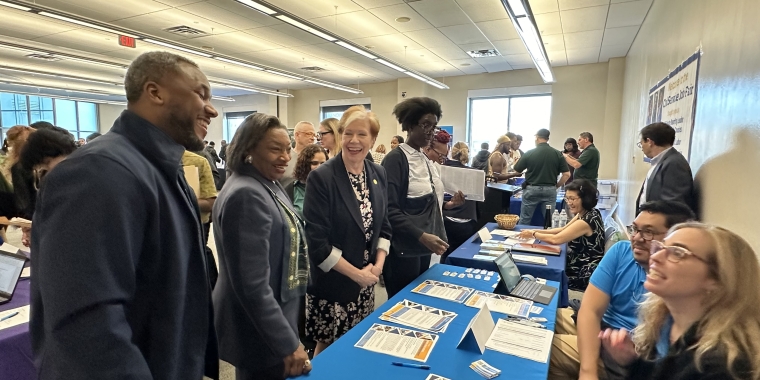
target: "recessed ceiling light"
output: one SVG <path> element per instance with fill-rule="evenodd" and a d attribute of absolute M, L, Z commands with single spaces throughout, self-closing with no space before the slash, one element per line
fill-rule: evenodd
<path fill-rule="evenodd" d="M 399 17 L 395 19 L 396 22 L 403 23 L 409 22 L 411 19 L 408 17 Z"/>

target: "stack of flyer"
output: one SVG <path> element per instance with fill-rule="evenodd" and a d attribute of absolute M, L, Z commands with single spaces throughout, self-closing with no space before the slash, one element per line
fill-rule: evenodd
<path fill-rule="evenodd" d="M 381 315 L 380 319 L 384 321 L 391 322 L 410 327 L 437 333 L 441 333 L 445 332 L 449 324 L 458 314 L 413 302 L 405 299 L 392 307 Z"/>

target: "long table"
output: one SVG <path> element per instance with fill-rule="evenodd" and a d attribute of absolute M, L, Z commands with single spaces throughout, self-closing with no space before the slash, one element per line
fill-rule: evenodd
<path fill-rule="evenodd" d="M 37 379 L 36 371 L 34 367 L 31 344 L 31 340 L 28 323 L 23 324 L 0 330 L 0 379 L 5 380 L 30 380 Z M 0 306 L 0 316 L 8 314 L 4 311 L 28 305 L 30 302 L 30 280 L 27 278 L 19 281 L 11 301 Z"/>
<path fill-rule="evenodd" d="M 548 363 L 541 363 L 487 349 L 484 354 L 455 348 L 468 324 L 478 310 L 465 305 L 433 297 L 412 293 L 412 289 L 424 280 L 431 279 L 469 287 L 483 291 L 492 291 L 496 276 L 491 281 L 443 276 L 443 272 L 448 271 L 462 272 L 463 268 L 449 265 L 437 264 L 432 267 L 334 343 L 312 361 L 313 369 L 310 374 L 300 377 L 304 379 L 351 380 L 395 379 L 424 380 L 427 375 L 431 373 L 457 380 L 480 380 L 484 379 L 468 367 L 471 363 L 481 358 L 504 373 L 499 378 L 515 378 L 516 373 L 521 380 L 546 379 L 548 374 Z M 450 324 L 446 332 L 441 334 L 426 363 L 431 367 L 429 371 L 413 368 L 397 367 L 390 364 L 395 361 L 410 362 L 403 359 L 353 347 L 374 323 L 393 325 L 393 323 L 381 321 L 378 317 L 394 305 L 405 299 L 457 313 L 457 317 Z M 546 328 L 553 331 L 555 322 L 558 297 L 556 293 L 550 305 L 535 304 L 543 308 L 542 312 L 536 316 L 547 318 Z M 492 312 L 492 318 L 503 318 L 503 314 Z M 559 283 L 547 281 L 548 285 L 557 287 Z"/>
<path fill-rule="evenodd" d="M 546 257 L 548 262 L 547 266 L 524 263 L 516 263 L 521 273 L 558 282 L 560 286 L 558 293 L 560 294 L 559 303 L 560 307 L 567 307 L 569 302 L 568 297 L 568 280 L 565 272 L 567 253 L 567 245 L 563 243 L 560 255 L 558 256 L 534 254 L 523 252 L 518 253 L 522 255 Z M 480 241 L 475 242 L 476 234 L 451 253 L 446 260 L 446 264 L 454 265 L 467 268 L 485 269 L 491 271 L 498 271 L 496 264 L 492 261 L 486 261 L 474 259 L 480 249 Z M 520 225 L 516 225 L 515 230 L 520 230 L 529 228 L 540 229 L 540 227 Z M 490 223 L 486 225 L 489 231 L 493 231 L 497 227 L 497 223 Z M 493 240 L 505 240 L 502 236 L 494 235 Z"/>

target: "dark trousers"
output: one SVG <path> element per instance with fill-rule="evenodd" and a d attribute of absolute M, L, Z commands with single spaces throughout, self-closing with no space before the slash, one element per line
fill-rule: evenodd
<path fill-rule="evenodd" d="M 284 380 L 285 378 L 284 374 L 285 370 L 284 367 L 284 363 L 271 367 L 263 369 L 250 370 L 236 367 L 236 380 Z"/>
<path fill-rule="evenodd" d="M 473 220 L 463 223 L 452 221 L 447 218 L 444 218 L 444 224 L 448 241 L 449 247 L 442 256 L 440 262 L 444 264 L 446 259 L 449 255 L 452 252 L 467 241 L 471 237 L 476 233 L 477 221 Z"/>
<path fill-rule="evenodd" d="M 216 282 L 218 278 L 218 271 L 213 253 L 213 251 L 207 246 L 208 242 L 210 230 L 211 223 L 204 223 L 203 226 L 204 233 L 203 240 L 205 250 L 207 269 L 212 290 L 214 289 Z"/>
<path fill-rule="evenodd" d="M 424 272 L 429 268 L 431 256 L 430 254 L 422 256 L 408 257 L 400 257 L 391 246 L 391 251 L 386 260 L 383 271 L 385 286 L 389 299 L 399 292 L 405 287 L 411 283 Z"/>

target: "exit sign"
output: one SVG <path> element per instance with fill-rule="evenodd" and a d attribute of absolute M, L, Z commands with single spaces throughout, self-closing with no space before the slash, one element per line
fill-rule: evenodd
<path fill-rule="evenodd" d="M 136 43 L 135 38 L 123 35 L 119 35 L 119 45 L 127 47 L 134 48 L 136 47 Z"/>

